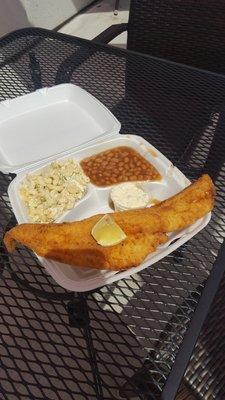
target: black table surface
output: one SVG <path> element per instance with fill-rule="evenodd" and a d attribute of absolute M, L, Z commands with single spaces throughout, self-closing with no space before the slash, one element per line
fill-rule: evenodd
<path fill-rule="evenodd" d="M 83 294 L 67 292 L 58 286 L 39 264 L 31 251 L 21 249 L 9 256 L 1 243 L 0 255 L 0 399 L 8 400 L 53 399 L 73 400 L 94 399 L 173 399 L 182 377 L 200 330 L 225 269 L 223 240 L 225 233 L 224 187 L 225 123 L 225 77 L 219 75 L 147 56 L 36 28 L 31 28 L 14 32 L 0 40 L 0 99 L 4 100 L 30 92 L 41 87 L 70 82 L 80 86 L 92 94 L 110 109 L 122 124 L 121 133 L 141 135 L 168 157 L 187 177 L 194 180 L 205 172 L 209 173 L 215 182 L 217 192 L 215 208 L 208 226 L 180 248 L 156 264 L 133 276 L 92 292 Z M 14 175 L 0 174 L 0 235 L 16 223 L 7 195 L 7 188 Z"/>

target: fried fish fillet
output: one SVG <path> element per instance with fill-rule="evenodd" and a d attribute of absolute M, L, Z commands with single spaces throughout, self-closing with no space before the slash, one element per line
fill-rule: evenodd
<path fill-rule="evenodd" d="M 157 246 L 166 242 L 167 238 L 166 233 L 181 229 L 190 225 L 210 211 L 212 210 L 214 204 L 215 190 L 211 179 L 208 175 L 204 175 L 194 183 L 176 195 L 150 208 L 140 210 L 119 212 L 113 213 L 113 217 L 126 234 L 127 238 L 122 242 L 114 246 L 107 247 L 103 247 L 98 244 L 91 235 L 91 231 L 93 227 L 102 216 L 102 213 L 83 220 L 70 223 L 54 224 L 22 224 L 15 227 L 6 233 L 4 241 L 8 251 L 13 251 L 17 241 L 31 249 L 40 256 L 75 266 L 94 267 L 92 268 L 117 270 L 126 269 L 140 264 L 146 257 L 150 253 L 156 250 Z"/>

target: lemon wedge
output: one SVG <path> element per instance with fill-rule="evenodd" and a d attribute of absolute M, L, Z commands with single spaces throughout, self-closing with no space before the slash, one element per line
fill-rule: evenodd
<path fill-rule="evenodd" d="M 126 235 L 120 227 L 113 219 L 111 216 L 106 214 L 96 223 L 92 229 L 91 233 L 94 238 L 97 242 L 99 244 L 104 247 L 111 246 L 118 244 L 124 240 L 125 240 L 126 236 Z"/>

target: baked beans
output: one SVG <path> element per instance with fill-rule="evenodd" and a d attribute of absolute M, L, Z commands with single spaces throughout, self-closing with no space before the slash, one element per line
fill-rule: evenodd
<path fill-rule="evenodd" d="M 97 154 L 82 160 L 80 164 L 86 174 L 90 179 L 92 183 L 98 186 L 107 186 L 119 183 L 130 181 L 160 180 L 161 176 L 154 166 L 152 165 L 135 150 L 126 146 L 120 146 Z"/>

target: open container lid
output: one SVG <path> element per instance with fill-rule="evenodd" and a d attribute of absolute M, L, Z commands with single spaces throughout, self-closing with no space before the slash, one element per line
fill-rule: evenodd
<path fill-rule="evenodd" d="M 0 103 L 0 171 L 7 173 L 17 173 L 31 166 L 35 166 L 44 163 L 49 162 L 61 155 L 69 153 L 75 148 L 81 148 L 87 144 L 101 140 L 119 133 L 121 126 L 119 122 L 109 110 L 105 106 L 89 93 L 77 86 L 72 84 L 62 84 L 53 87 L 40 89 L 35 92 L 12 99 L 4 101 Z"/>

